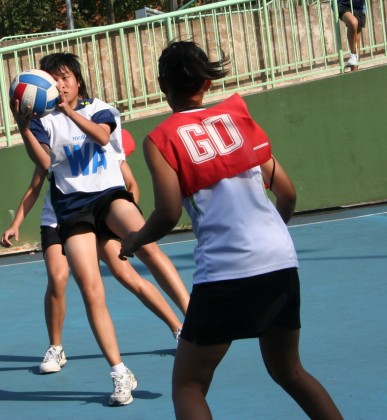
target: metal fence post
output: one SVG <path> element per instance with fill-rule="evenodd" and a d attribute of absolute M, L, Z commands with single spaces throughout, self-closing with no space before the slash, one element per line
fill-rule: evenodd
<path fill-rule="evenodd" d="M 8 106 L 9 102 L 9 97 L 7 94 L 6 89 L 2 88 L 0 92 L 2 104 L 2 108 L 4 123 L 4 131 L 7 143 L 7 147 L 12 145 L 11 137 L 10 124 L 10 114 Z M 4 55 L 0 54 L 0 85 L 4 87 L 6 84 L 4 70 L 3 56 Z"/>
<path fill-rule="evenodd" d="M 338 5 L 336 0 L 330 0 L 333 1 L 333 8 L 334 22 L 336 37 L 336 42 L 339 58 L 340 70 L 343 74 L 345 70 L 344 66 L 344 62 L 342 44 L 341 40 L 340 23 L 338 9 Z"/>
<path fill-rule="evenodd" d="M 263 9 L 265 26 L 267 41 L 269 60 L 270 73 L 271 77 L 272 85 L 274 87 L 276 86 L 275 79 L 274 61 L 273 56 L 273 48 L 271 40 L 270 30 L 270 26 L 269 21 L 267 0 L 263 0 Z"/>

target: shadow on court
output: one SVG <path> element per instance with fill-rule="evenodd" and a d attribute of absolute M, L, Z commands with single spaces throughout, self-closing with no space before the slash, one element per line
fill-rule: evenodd
<path fill-rule="evenodd" d="M 157 419 L 168 420 L 174 418 L 171 396 L 171 376 L 176 344 L 168 328 L 112 277 L 105 266 L 101 266 L 106 288 L 106 297 L 115 326 L 124 362 L 138 377 L 138 388 L 133 392 L 134 402 L 126 407 L 108 407 L 108 400 L 112 386 L 107 363 L 101 354 L 89 327 L 80 294 L 72 278 L 68 281 L 67 312 L 63 337 L 63 343 L 68 362 L 60 373 L 39 375 L 39 365 L 48 345 L 43 309 L 43 301 L 46 283 L 45 268 L 40 254 L 0 258 L 0 420 L 49 419 Z M 299 255 L 302 302 L 302 324 L 300 350 L 304 366 L 328 389 L 346 419 L 382 420 L 387 418 L 387 320 L 386 313 L 387 289 L 387 205 L 380 205 L 295 217 L 289 227 Z M 307 418 L 289 396 L 272 382 L 261 361 L 257 340 L 241 340 L 234 343 L 216 373 L 208 398 L 215 419 L 230 420 L 270 419 L 298 420 Z M 196 243 L 191 235 L 170 235 L 161 245 L 175 264 L 189 289 L 193 270 L 192 252 Z M 148 270 L 135 258 L 132 262 L 141 275 L 151 280 Z"/>

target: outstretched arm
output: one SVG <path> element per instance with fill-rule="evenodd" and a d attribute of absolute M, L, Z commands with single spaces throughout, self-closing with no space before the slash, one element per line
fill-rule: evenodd
<path fill-rule="evenodd" d="M 5 246 L 12 246 L 11 238 L 14 237 L 17 242 L 19 239 L 19 228 L 25 218 L 36 202 L 39 195 L 46 176 L 46 171 L 37 166 L 35 169 L 29 188 L 26 191 L 19 205 L 14 218 L 9 228 L 3 233 L 2 238 L 2 244 Z"/>
<path fill-rule="evenodd" d="M 273 156 L 269 161 L 261 165 L 262 173 L 265 184 L 269 187 L 276 197 L 276 207 L 278 211 L 285 223 L 288 223 L 292 216 L 296 205 L 296 192 L 292 181 L 283 168 Z"/>
<path fill-rule="evenodd" d="M 122 242 L 122 247 L 120 257 L 132 254 L 142 246 L 148 243 L 155 242 L 170 232 L 180 219 L 182 211 L 182 202 L 180 188 L 176 172 L 172 169 L 153 142 L 147 137 L 144 142 L 144 155 L 151 174 L 153 186 L 155 203 L 155 208 L 150 216 L 141 230 L 136 233 L 128 235 Z"/>

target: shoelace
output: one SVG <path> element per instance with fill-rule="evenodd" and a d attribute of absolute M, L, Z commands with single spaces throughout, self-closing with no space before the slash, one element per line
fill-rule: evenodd
<path fill-rule="evenodd" d="M 181 332 L 181 328 L 177 328 L 178 329 L 174 332 L 173 333 L 173 337 L 177 340 L 175 341 L 179 342 Z"/>
<path fill-rule="evenodd" d="M 50 360 L 50 359 L 54 359 L 58 361 L 60 360 L 61 351 L 59 351 L 52 347 L 50 347 L 47 351 L 45 356 L 44 358 L 44 362 L 46 362 Z"/>
<path fill-rule="evenodd" d="M 113 373 L 112 371 L 111 376 L 114 381 L 114 392 L 117 393 L 123 393 L 125 389 L 123 382 L 124 378 L 124 376 L 114 372 Z"/>

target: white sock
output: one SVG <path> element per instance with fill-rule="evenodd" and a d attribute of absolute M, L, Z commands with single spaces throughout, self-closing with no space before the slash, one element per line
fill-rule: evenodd
<path fill-rule="evenodd" d="M 120 363 L 116 365 L 111 367 L 111 371 L 117 373 L 121 375 L 125 373 L 126 373 L 126 368 L 123 362 Z"/>
<path fill-rule="evenodd" d="M 53 348 L 57 351 L 61 351 L 63 349 L 62 345 L 51 345 L 49 346 Z"/>

